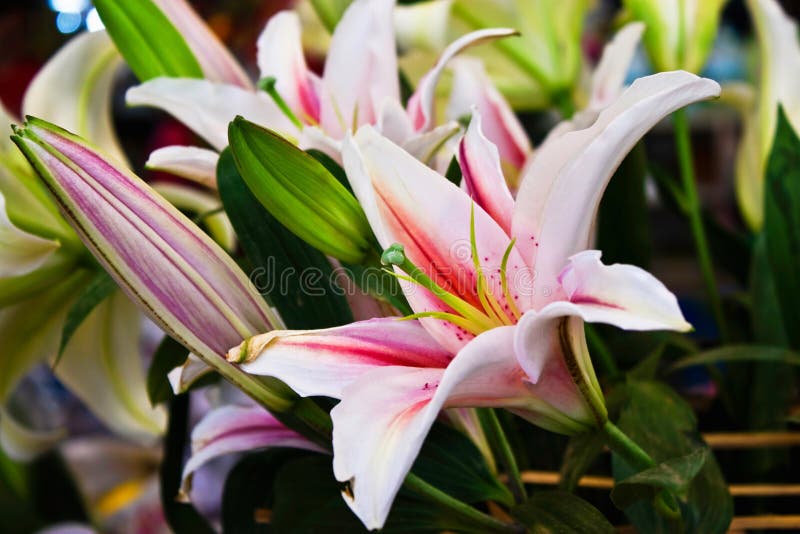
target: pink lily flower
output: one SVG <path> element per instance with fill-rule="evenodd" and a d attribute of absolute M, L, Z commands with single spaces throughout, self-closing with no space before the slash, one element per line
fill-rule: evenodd
<path fill-rule="evenodd" d="M 565 134 L 544 146 L 526 173 L 515 202 L 501 171 L 498 151 L 481 132 L 480 114 L 476 114 L 458 150 L 467 191 L 454 185 L 367 125 L 344 142 L 343 159 L 349 180 L 385 253 L 384 260 L 393 265 L 415 314 L 405 320 L 383 318 L 317 331 L 273 331 L 247 340 L 227 355 L 249 373 L 279 377 L 301 395 L 325 395 L 342 400 L 332 411 L 335 477 L 351 486 L 344 498 L 368 529 L 380 528 L 433 423 L 443 408 L 496 406 L 505 408 L 546 429 L 567 434 L 579 433 L 608 420 L 603 395 L 594 373 L 583 330 L 584 321 L 604 323 L 631 330 L 690 330 L 672 293 L 652 275 L 634 265 L 602 265 L 599 251 L 589 250 L 594 215 L 607 182 L 628 151 L 654 124 L 680 107 L 719 95 L 717 83 L 679 70 L 639 79 L 585 129 Z"/>
<path fill-rule="evenodd" d="M 192 475 L 205 464 L 215 458 L 239 452 L 246 452 L 269 447 L 283 447 L 303 449 L 323 453 L 328 451 L 280 423 L 274 416 L 260 406 L 229 404 L 211 410 L 195 425 L 191 435 L 191 456 L 184 467 L 182 478 L 181 498 L 188 500 L 191 489 Z"/>
<path fill-rule="evenodd" d="M 322 77 L 308 70 L 303 54 L 299 16 L 291 11 L 283 11 L 272 17 L 258 40 L 258 63 L 262 79 L 275 79 L 273 99 L 265 92 L 252 90 L 239 83 L 177 78 L 156 78 L 129 90 L 126 97 L 128 104 L 158 107 L 171 114 L 207 141 L 214 150 L 173 146 L 157 150 L 149 157 L 148 166 L 200 181 L 213 182 L 217 153 L 227 146 L 227 126 L 238 114 L 296 140 L 302 149 L 317 148 L 340 160 L 341 141 L 346 134 L 364 124 L 374 124 L 383 134 L 422 158 L 430 158 L 431 152 L 460 130 L 454 121 L 435 129 L 434 112 L 434 93 L 441 74 L 450 58 L 472 45 L 516 34 L 512 29 L 484 29 L 461 37 L 444 50 L 438 62 L 420 83 L 404 110 L 401 101 L 393 18 L 394 0 L 357 0 L 348 8 L 333 34 Z M 192 31 L 193 42 L 199 41 L 200 32 Z"/>

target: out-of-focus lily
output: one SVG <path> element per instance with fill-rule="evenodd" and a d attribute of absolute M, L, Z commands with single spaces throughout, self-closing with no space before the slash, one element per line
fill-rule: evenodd
<path fill-rule="evenodd" d="M 202 466 L 213 459 L 224 455 L 261 449 L 269 447 L 283 447 L 304 449 L 319 452 L 326 452 L 323 448 L 284 426 L 271 414 L 259 406 L 231 405 L 222 406 L 211 411 L 194 427 L 191 437 L 191 456 L 184 467 L 183 474 L 182 497 L 188 500 L 192 475 Z"/>
<path fill-rule="evenodd" d="M 394 0 L 357 0 L 346 10 L 333 35 L 322 78 L 308 69 L 303 55 L 299 18 L 295 12 L 283 11 L 271 18 L 258 41 L 258 61 L 261 77 L 267 91 L 249 91 L 238 86 L 205 80 L 173 78 L 158 78 L 128 90 L 127 97 L 128 104 L 153 106 L 165 110 L 199 134 L 218 152 L 227 146 L 227 125 L 238 115 L 297 141 L 302 148 L 317 148 L 338 159 L 341 140 L 346 133 L 364 124 L 375 124 L 385 135 L 423 156 L 458 132 L 457 124 L 448 124 L 434 129 L 434 90 L 446 62 L 465 48 L 485 41 L 515 35 L 511 29 L 485 29 L 465 36 L 450 45 L 433 68 L 420 83 L 405 110 L 401 103 L 393 18 Z M 149 165 L 181 175 L 213 182 L 213 152 L 200 152 L 191 147 L 170 147 L 152 154 Z"/>
<path fill-rule="evenodd" d="M 277 411 L 286 410 L 292 401 L 267 385 L 242 373 L 224 360 L 228 347 L 257 332 L 281 324 L 280 318 L 268 306 L 230 256 L 186 217 L 145 183 L 117 163 L 112 163 L 78 137 L 42 120 L 30 117 L 26 127 L 18 129 L 13 139 L 34 167 L 87 247 L 133 300 L 166 332 L 210 366 L 267 406 Z"/>
<path fill-rule="evenodd" d="M 644 22 L 647 27 L 644 37 L 644 41 L 655 71 L 665 71 L 681 69 L 698 74 L 703 68 L 716 38 L 721 12 L 727 0 L 623 0 L 623 4 L 633 19 Z"/>
<path fill-rule="evenodd" d="M 421 9 L 416 10 L 420 15 L 430 17 L 429 13 L 437 13 L 450 9 L 450 17 L 446 35 L 458 35 L 488 27 L 509 27 L 520 31 L 520 39 L 498 41 L 492 46 L 477 50 L 473 53 L 483 60 L 491 78 L 501 91 L 515 106 L 528 109 L 541 108 L 568 99 L 578 81 L 582 62 L 581 39 L 584 20 L 592 0 L 437 0 L 428 3 L 427 13 Z M 412 33 L 406 29 L 411 25 L 407 23 L 399 27 L 406 41 Z M 404 64 L 412 68 L 418 62 L 412 53 Z M 436 38 L 428 37 L 427 42 L 436 42 Z M 418 19 L 417 24 L 426 24 Z"/>
<path fill-rule="evenodd" d="M 795 130 L 800 129 L 800 95 L 797 90 L 797 80 L 800 75 L 800 47 L 797 24 L 785 14 L 779 3 L 774 0 L 748 0 L 748 6 L 752 15 L 759 44 L 760 70 L 758 96 L 743 105 L 744 128 L 736 163 L 736 192 L 740 207 L 746 221 L 753 230 L 758 230 L 763 223 L 764 174 L 776 129 L 778 108 L 780 104 Z"/>
<path fill-rule="evenodd" d="M 367 126 L 345 142 L 343 157 L 348 177 L 385 252 L 384 262 L 393 265 L 415 314 L 403 320 L 377 319 L 319 331 L 275 331 L 249 339 L 228 353 L 250 373 L 279 377 L 302 395 L 322 395 L 342 399 L 332 411 L 335 476 L 351 485 L 346 501 L 369 529 L 381 527 L 430 427 L 442 408 L 488 406 L 502 406 L 545 428 L 570 435 L 604 423 L 607 417 L 603 396 L 593 371 L 583 331 L 583 321 L 607 323 L 630 330 L 668 329 L 682 331 L 689 329 L 673 295 L 650 274 L 632 265 L 602 265 L 599 252 L 589 250 L 593 217 L 606 185 L 619 163 L 642 135 L 666 115 L 690 103 L 719 95 L 719 85 L 685 72 L 669 72 L 638 80 L 585 129 L 567 133 L 544 146 L 525 174 L 516 202 L 506 187 L 497 150 L 483 135 L 477 113 L 458 149 L 466 193 Z"/>
<path fill-rule="evenodd" d="M 56 358 L 66 317 L 72 305 L 87 288 L 97 271 L 79 238 L 62 217 L 33 170 L 4 135 L 0 145 L 0 328 L 0 343 L 3 353 L 0 363 L 0 400 L 3 414 L 0 418 L 0 436 L 4 449 L 18 458 L 29 458 L 63 436 L 57 429 L 41 428 L 32 420 L 25 420 L 25 406 L 9 405 L 18 382 L 35 364 Z M 80 325 L 66 346 L 54 373 L 111 430 L 130 438 L 149 440 L 163 431 L 166 416 L 161 409 L 151 407 L 145 392 L 145 383 L 139 347 L 140 317 L 133 304 L 116 290 L 94 309 Z M 25 92 L 23 112 L 40 114 L 70 127 L 93 139 L 107 151 L 122 158 L 122 152 L 116 140 L 110 116 L 111 90 L 115 73 L 122 60 L 104 32 L 83 34 L 70 41 L 42 68 Z M 2 125 L 6 127 L 18 121 L 3 110 Z"/>
<path fill-rule="evenodd" d="M 484 134 L 497 147 L 506 178 L 513 184 L 517 174 L 533 155 L 530 141 L 508 103 L 499 93 L 490 80 L 481 62 L 473 58 L 456 58 L 452 63 L 453 79 L 453 88 L 450 95 L 447 111 L 448 118 L 457 119 L 469 115 L 474 107 L 482 117 Z M 580 110 L 570 119 L 561 123 L 549 133 L 548 140 L 570 131 L 585 128 L 595 120 L 600 111 L 616 100 L 624 88 L 625 77 L 644 29 L 643 23 L 634 22 L 623 27 L 605 47 L 601 58 L 592 75 L 588 101 L 584 109 Z M 489 122 L 484 119 L 491 116 Z"/>

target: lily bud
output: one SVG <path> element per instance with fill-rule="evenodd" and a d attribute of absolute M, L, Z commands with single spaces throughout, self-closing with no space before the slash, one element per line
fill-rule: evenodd
<path fill-rule="evenodd" d="M 229 347 L 255 334 L 270 330 L 281 323 L 233 260 L 192 222 L 135 175 L 111 163 L 78 137 L 43 120 L 29 117 L 25 127 L 16 129 L 13 138 L 53 195 L 71 226 L 75 229 L 88 248 L 132 299 L 163 329 L 227 378 L 237 383 L 267 406 L 279 411 L 289 407 L 291 400 L 276 395 L 262 384 L 254 381 L 227 363 L 223 357 Z"/>
<path fill-rule="evenodd" d="M 695 73 L 702 71 L 716 38 L 721 11 L 727 0 L 706 0 L 686 3 L 682 0 L 624 0 L 624 5 L 634 19 L 644 22 L 646 26 L 644 42 L 655 71 L 684 70 Z"/>
<path fill-rule="evenodd" d="M 303 240 L 328 255 L 349 263 L 361 263 L 372 247 L 372 232 L 366 217 L 357 200 L 321 163 L 277 134 L 238 116 L 229 126 L 229 141 L 236 165 L 245 182 L 257 198 L 277 220 Z"/>

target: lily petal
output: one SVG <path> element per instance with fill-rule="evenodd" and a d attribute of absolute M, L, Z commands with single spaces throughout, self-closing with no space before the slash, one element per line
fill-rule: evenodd
<path fill-rule="evenodd" d="M 366 126 L 360 129 L 355 138 L 345 140 L 343 151 L 344 166 L 352 186 L 382 247 L 386 248 L 395 243 L 402 243 L 408 259 L 447 291 L 451 291 L 476 306 L 481 306 L 475 287 L 478 274 L 473 260 L 470 236 L 470 222 L 474 213 L 476 244 L 481 270 L 487 278 L 487 289 L 504 308 L 507 304 L 499 274 L 504 254 L 511 241 L 503 230 L 480 206 L 476 206 L 462 190 L 377 133 L 373 128 Z M 521 282 L 509 284 L 510 294 L 520 309 L 526 309 L 531 299 L 530 292 L 524 287 L 526 266 L 516 248 L 512 247 L 508 262 L 508 279 Z M 451 324 L 438 319 L 424 318 L 421 322 L 441 344 L 455 353 L 472 337 Z M 417 312 L 451 311 L 427 290 L 401 281 L 411 307 Z"/>
<path fill-rule="evenodd" d="M 222 84 L 204 80 L 177 78 L 156 78 L 128 90 L 126 94 L 126 103 L 135 106 L 141 105 L 155 107 L 166 111 L 202 137 L 219 152 L 228 145 L 227 136 L 228 124 L 238 115 L 246 116 L 250 120 L 259 124 L 281 132 L 296 135 L 297 129 L 266 94 L 248 91 L 237 86 Z"/>
<path fill-rule="evenodd" d="M 377 318 L 335 328 L 306 331 L 275 331 L 252 338 L 229 352 L 229 359 L 236 362 L 245 360 L 242 369 L 251 374 L 277 377 L 302 396 L 322 395 L 341 399 L 343 389 L 372 369 L 382 366 L 400 366 L 446 368 L 453 355 L 439 346 L 418 321 L 393 318 Z"/>
<path fill-rule="evenodd" d="M 318 123 L 320 116 L 320 105 L 318 92 L 319 78 L 308 69 L 304 57 L 301 38 L 301 29 L 299 16 L 294 11 L 282 11 L 271 17 L 257 42 L 258 52 L 257 60 L 262 78 L 273 77 L 277 80 L 275 88 L 293 112 L 305 122 Z"/>
<path fill-rule="evenodd" d="M 246 406 L 228 405 L 210 411 L 193 429 L 191 437 L 192 455 L 184 467 L 182 478 L 183 480 L 181 492 L 187 498 L 191 488 L 191 475 L 207 462 L 217 457 L 238 452 L 246 452 L 267 447 L 286 447 L 303 449 L 319 452 L 326 452 L 322 448 L 286 427 L 267 411 L 259 406 Z"/>
<path fill-rule="evenodd" d="M 341 402 L 330 412 L 333 420 L 334 474 L 339 481 L 350 483 L 351 493 L 344 496 L 347 503 L 368 529 L 382 528 L 394 499 L 421 448 L 429 429 L 443 407 L 474 406 L 526 406 L 529 398 L 513 354 L 513 327 L 501 327 L 486 332 L 477 337 L 458 354 L 447 369 L 427 369 L 391 366 L 373 370 L 345 388 Z"/>
<path fill-rule="evenodd" d="M 684 332 L 691 330 L 691 326 L 684 318 L 675 296 L 658 280 L 644 269 L 631 265 L 618 264 L 607 266 L 600 261 L 601 252 L 594 250 L 582 252 L 571 257 L 567 266 L 559 276 L 559 280 L 570 302 L 579 306 L 581 310 L 581 315 L 587 322 L 601 322 L 614 325 L 627 330 L 672 330 Z"/>
<path fill-rule="evenodd" d="M 642 136 L 660 120 L 674 111 L 691 103 L 718 96 L 721 89 L 716 82 L 682 71 L 674 71 L 640 78 L 631 85 L 616 102 L 604 110 L 589 128 L 565 134 L 541 147 L 524 177 L 518 195 L 511 231 L 528 261 L 536 265 L 538 286 L 555 287 L 557 275 L 569 256 L 588 247 L 594 217 L 586 215 L 595 213 L 609 179 L 629 151 Z M 539 291 L 539 303 L 546 302 L 545 292 Z"/>
<path fill-rule="evenodd" d="M 19 276 L 26 274 L 40 267 L 60 246 L 58 241 L 48 240 L 21 230 L 14 225 L 7 215 L 5 197 L 0 192 L 0 248 L 2 252 L 0 259 L 0 278 Z"/>
<path fill-rule="evenodd" d="M 184 364 L 171 370 L 167 375 L 171 388 L 176 395 L 186 392 L 192 384 L 207 374 L 214 370 L 203 362 L 200 358 L 190 352 Z"/>
<path fill-rule="evenodd" d="M 132 303 L 119 290 L 96 307 L 74 333 L 55 369 L 57 377 L 113 432 L 134 439 L 145 442 L 162 433 L 166 425 L 166 414 L 161 407 L 152 408 L 146 393 L 144 367 L 138 348 L 139 344 L 141 315 Z"/>
<path fill-rule="evenodd" d="M 766 163 L 770 153 L 777 123 L 778 106 L 782 105 L 789 120 L 796 131 L 800 126 L 800 97 L 796 90 L 797 80 L 800 75 L 800 42 L 797 24 L 784 11 L 778 2 L 771 0 L 747 0 L 759 40 L 760 74 L 760 83 L 757 107 L 752 115 L 745 118 L 744 136 L 740 144 L 737 166 L 737 195 L 745 217 L 752 228 L 759 229 L 763 223 L 763 194 Z"/>
<path fill-rule="evenodd" d="M 346 132 L 363 124 L 375 124 L 385 99 L 400 101 L 397 59 L 392 14 L 395 0 L 357 0 L 350 5 L 337 25 L 330 44 L 322 80 L 323 87 L 320 102 L 320 123 L 323 130 L 335 138 L 342 138 Z"/>
<path fill-rule="evenodd" d="M 432 168 L 436 168 L 436 158 L 439 153 L 446 157 L 446 164 L 450 163 L 452 156 L 447 149 L 448 142 L 456 137 L 462 130 L 460 124 L 454 121 L 451 121 L 434 128 L 426 132 L 413 135 L 400 144 L 404 150 L 416 159 Z"/>
<path fill-rule="evenodd" d="M 171 174 L 191 180 L 211 189 L 216 189 L 216 168 L 219 157 L 217 152 L 202 148 L 187 146 L 167 146 L 156 150 L 151 153 L 145 165 L 148 169 L 167 172 Z"/>
<path fill-rule="evenodd" d="M 54 55 L 37 74 L 27 88 L 22 107 L 23 115 L 34 115 L 48 120 L 91 140 L 99 147 L 121 161 L 127 161 L 117 139 L 111 114 L 113 85 L 118 68 L 123 64 L 123 60 L 105 31 L 83 33 L 73 38 Z"/>
<path fill-rule="evenodd" d="M 516 326 L 514 348 L 517 360 L 532 384 L 530 388 L 533 395 L 547 400 L 547 407 L 552 411 L 540 410 L 552 420 L 536 422 L 541 426 L 566 433 L 576 433 L 598 423 L 602 424 L 607 416 L 602 391 L 596 378 L 587 346 L 579 307 L 567 302 L 559 301 L 550 304 L 541 310 L 531 310 L 525 313 Z M 579 391 L 572 375 L 580 375 L 582 384 L 587 386 L 585 391 Z M 588 402 L 586 396 L 593 397 L 595 402 Z"/>
<path fill-rule="evenodd" d="M 74 300 L 76 293 L 89 282 L 90 276 L 85 270 L 75 269 L 67 277 L 36 296 L 18 303 L 0 308 L 0 342 L 5 354 L 0 359 L 0 405 L 6 402 L 20 379 L 35 365 L 54 355 L 57 351 L 64 319 Z M 8 352 L 13 350 L 13 358 Z"/>
<path fill-rule="evenodd" d="M 38 431 L 28 428 L 18 421 L 6 410 L 0 407 L 0 449 L 11 458 L 20 462 L 26 462 L 49 450 L 65 437 L 66 433 L 64 429 L 59 429 L 44 431 Z"/>
<path fill-rule="evenodd" d="M 247 89 L 252 89 L 252 83 L 242 67 L 214 33 L 186 0 L 153 0 L 180 33 L 193 53 L 202 68 L 205 78 L 211 81 L 234 85 Z"/>
<path fill-rule="evenodd" d="M 26 129 L 18 131 L 15 140 L 46 182 L 85 243 L 134 301 L 138 302 L 156 324 L 208 362 L 223 363 L 218 359 L 242 339 L 270 329 L 281 323 L 233 260 L 194 224 L 132 173 L 117 168 L 103 159 L 80 139 L 43 121 L 31 118 Z"/>
<path fill-rule="evenodd" d="M 415 92 L 408 101 L 407 109 L 416 131 L 426 131 L 432 126 L 434 119 L 435 90 L 441 75 L 448 62 L 454 57 L 469 47 L 501 38 L 517 35 L 518 31 L 508 28 L 488 28 L 469 33 L 452 42 L 442 53 L 434 66 L 420 81 Z"/>
<path fill-rule="evenodd" d="M 624 87 L 625 79 L 645 28 L 645 24 L 640 22 L 632 22 L 620 29 L 609 43 L 605 45 L 601 58 L 592 76 L 592 86 L 588 108 L 598 110 L 602 109 L 610 105 L 618 98 Z"/>
<path fill-rule="evenodd" d="M 394 26 L 397 36 L 398 45 L 401 50 L 420 49 L 439 50 L 445 47 L 449 26 L 451 8 L 454 0 L 430 0 L 411 4 L 403 4 L 397 5 L 394 11 Z"/>
<path fill-rule="evenodd" d="M 474 106 L 483 118 L 483 133 L 499 150 L 501 160 L 509 164 L 518 170 L 522 169 L 532 151 L 529 138 L 509 104 L 496 88 L 486 72 L 480 60 L 468 57 L 462 57 L 452 61 L 453 82 L 446 115 L 451 119 L 459 119 L 472 112 Z"/>
<path fill-rule="evenodd" d="M 496 146 L 483 134 L 481 114 L 476 108 L 466 134 L 459 145 L 458 158 L 462 173 L 464 187 L 466 191 L 476 203 L 480 206 L 510 235 L 514 204 L 514 200 L 508 187 L 501 167 L 500 156 Z"/>

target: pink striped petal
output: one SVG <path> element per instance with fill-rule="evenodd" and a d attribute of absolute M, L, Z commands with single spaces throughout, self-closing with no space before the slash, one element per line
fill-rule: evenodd
<path fill-rule="evenodd" d="M 469 33 L 452 42 L 442 53 L 433 68 L 421 79 L 415 92 L 408 101 L 407 109 L 416 131 L 426 131 L 433 125 L 434 117 L 435 90 L 441 75 L 448 62 L 454 57 L 469 47 L 501 38 L 519 34 L 516 30 L 505 28 L 488 28 Z"/>
<path fill-rule="evenodd" d="M 619 264 L 607 266 L 600 261 L 601 251 L 585 251 L 571 257 L 567 266 L 559 276 L 559 280 L 569 301 L 581 308 L 581 315 L 586 321 L 607 323 L 629 330 L 672 330 L 685 332 L 691 329 L 691 325 L 684 319 L 676 298 L 663 284 L 646 271 L 636 266 Z"/>
<path fill-rule="evenodd" d="M 70 223 L 74 226 L 87 246 L 134 301 L 138 303 L 156 323 L 202 358 L 214 361 L 242 339 L 271 328 L 280 322 L 233 260 L 201 230 L 136 176 L 111 164 L 78 138 L 43 121 L 31 118 L 26 129 L 18 132 L 15 140 L 57 199 Z"/>
<path fill-rule="evenodd" d="M 297 14 L 291 11 L 282 11 L 273 16 L 258 39 L 258 64 L 262 78 L 273 77 L 277 80 L 275 88 L 295 114 L 304 122 L 317 123 L 320 117 L 320 107 L 318 91 L 319 79 L 307 67 L 303 53 L 301 38 L 300 20 Z"/>
<path fill-rule="evenodd" d="M 518 170 L 522 169 L 532 151 L 530 140 L 509 104 L 496 88 L 479 60 L 467 57 L 453 60 L 452 69 L 454 74 L 447 116 L 452 119 L 458 119 L 471 113 L 474 106 L 483 118 L 483 133 L 499 150 L 501 160 Z"/>
<path fill-rule="evenodd" d="M 184 466 L 182 492 L 186 498 L 190 490 L 191 476 L 203 465 L 213 459 L 225 455 L 240 452 L 246 452 L 269 447 L 288 447 L 320 452 L 326 452 L 321 447 L 286 427 L 267 411 L 259 406 L 246 406 L 228 405 L 210 411 L 193 429 L 191 437 L 192 455 Z"/>
<path fill-rule="evenodd" d="M 245 71 L 210 28 L 192 8 L 186 0 L 153 0 L 156 4 L 181 34 L 201 66 L 206 79 L 211 81 L 234 85 L 247 89 L 252 89 L 252 83 Z"/>
<path fill-rule="evenodd" d="M 522 381 L 523 375 L 513 356 L 513 326 L 492 329 L 479 336 L 462 350 L 447 369 L 426 369 L 392 366 L 371 371 L 345 389 L 342 400 L 331 412 L 333 422 L 334 474 L 339 481 L 350 483 L 351 494 L 345 496 L 347 503 L 368 529 L 382 528 L 397 492 L 420 450 L 430 428 L 442 408 L 455 407 L 503 406 L 526 408 L 530 398 Z"/>
<path fill-rule="evenodd" d="M 385 100 L 400 101 L 397 58 L 396 54 L 392 12 L 395 0 L 357 0 L 350 5 L 337 25 L 330 46 L 323 75 L 320 99 L 320 123 L 323 130 L 334 138 L 341 138 L 348 131 L 364 124 L 375 124 Z"/>
<path fill-rule="evenodd" d="M 576 433 L 589 428 L 603 419 L 603 413 L 594 413 L 592 407 L 574 382 L 573 375 L 580 376 L 583 383 L 588 385 L 587 394 L 596 396 L 594 406 L 604 406 L 604 399 L 592 365 L 585 338 L 583 322 L 576 311 L 576 305 L 564 302 L 555 302 L 538 311 L 528 311 L 520 320 L 516 327 L 514 346 L 516 358 L 531 384 L 531 393 L 544 401 L 536 415 L 541 419 L 533 421 L 545 428 L 564 433 Z"/>
<path fill-rule="evenodd" d="M 503 256 L 511 240 L 504 231 L 480 206 L 476 206 L 462 190 L 368 127 L 362 127 L 353 139 L 346 139 L 343 150 L 344 166 L 353 188 L 381 245 L 385 248 L 394 243 L 402 244 L 409 259 L 442 287 L 477 307 L 481 306 L 476 290 L 477 272 L 473 261 L 470 238 L 470 222 L 474 207 L 476 242 L 480 265 L 488 283 L 488 289 L 503 307 L 507 306 L 499 274 Z M 529 272 L 519 253 L 512 247 L 507 268 L 511 296 L 522 310 L 528 309 L 532 295 L 528 290 Z M 457 351 L 470 339 L 462 330 L 447 322 L 426 318 L 422 322 L 438 341 L 453 352 Z M 451 311 L 425 289 L 404 283 L 404 291 L 414 312 Z"/>
<path fill-rule="evenodd" d="M 499 153 L 496 147 L 483 133 L 480 113 L 476 108 L 466 134 L 459 145 L 458 158 L 462 173 L 464 187 L 466 191 L 475 202 L 480 206 L 510 235 L 514 201 L 505 179 L 501 166 Z"/>
<path fill-rule="evenodd" d="M 275 331 L 254 337 L 229 352 L 229 359 L 233 361 L 247 360 L 241 367 L 248 373 L 276 377 L 285 382 L 300 395 L 307 396 L 322 395 L 341 399 L 343 389 L 372 369 L 383 366 L 403 366 L 427 368 L 446 368 L 453 355 L 441 347 L 435 341 L 417 321 L 392 318 L 377 318 L 335 328 L 306 331 Z"/>
<path fill-rule="evenodd" d="M 720 88 L 716 82 L 681 71 L 655 74 L 638 80 L 612 105 L 604 110 L 590 127 L 563 135 L 539 148 L 533 161 L 524 176 L 517 196 L 512 231 L 526 259 L 537 268 L 537 286 L 551 289 L 557 287 L 557 277 L 569 256 L 588 247 L 595 213 L 609 179 L 628 152 L 650 128 L 671 113 L 691 103 L 711 98 L 719 94 Z M 550 300 L 545 291 L 537 291 L 537 307 Z"/>

